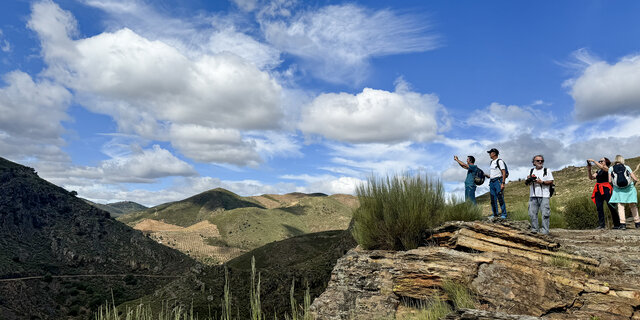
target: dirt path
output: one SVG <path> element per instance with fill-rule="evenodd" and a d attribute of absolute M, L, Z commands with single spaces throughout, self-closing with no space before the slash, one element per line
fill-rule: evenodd
<path fill-rule="evenodd" d="M 61 275 L 51 276 L 51 278 L 80 278 L 103 277 L 122 277 L 131 276 L 136 277 L 159 278 L 180 278 L 183 276 L 175 276 L 153 275 L 127 274 L 94 274 L 92 275 Z M 0 282 L 23 281 L 28 280 L 39 279 L 43 279 L 47 276 L 28 276 L 30 277 L 25 277 L 4 279 L 0 279 Z"/>

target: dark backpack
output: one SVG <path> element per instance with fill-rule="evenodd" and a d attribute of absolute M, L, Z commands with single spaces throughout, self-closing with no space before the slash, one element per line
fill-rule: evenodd
<path fill-rule="evenodd" d="M 484 184 L 485 180 L 485 175 L 483 171 L 479 168 L 477 168 L 474 175 L 474 184 L 476 185 L 480 185 Z"/>
<path fill-rule="evenodd" d="M 508 178 L 509 174 L 509 171 L 505 162 L 501 159 L 497 159 L 497 165 L 498 169 L 502 170 L 503 168 L 500 167 L 500 161 L 502 161 L 504 165 L 505 175 L 505 179 Z M 506 181 L 505 182 L 506 184 Z"/>
<path fill-rule="evenodd" d="M 618 163 L 613 166 L 612 171 L 611 178 L 613 185 L 619 188 L 623 188 L 629 186 L 630 174 L 629 172 L 623 164 Z"/>
<path fill-rule="evenodd" d="M 554 183 L 550 185 L 549 192 L 549 196 L 552 197 L 555 192 L 555 185 Z M 547 168 L 544 168 L 543 173 L 543 177 L 547 175 Z M 534 169 L 532 168 L 529 175 L 530 177 L 533 173 Z"/>

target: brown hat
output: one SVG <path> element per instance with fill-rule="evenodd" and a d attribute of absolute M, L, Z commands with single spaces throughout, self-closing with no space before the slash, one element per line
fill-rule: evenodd
<path fill-rule="evenodd" d="M 499 153 L 499 151 L 495 148 L 493 148 L 487 151 L 487 153 L 490 153 L 495 152 L 497 156 Z"/>

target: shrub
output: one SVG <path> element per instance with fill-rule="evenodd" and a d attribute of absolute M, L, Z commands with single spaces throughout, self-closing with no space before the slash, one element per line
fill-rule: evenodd
<path fill-rule="evenodd" d="M 406 175 L 382 178 L 370 177 L 366 183 L 359 186 L 356 191 L 361 206 L 354 211 L 354 222 L 353 235 L 359 244 L 366 249 L 408 250 L 418 247 L 424 231 L 437 225 L 440 219 L 439 215 L 445 206 L 444 190 L 442 184 L 437 180 L 433 180 L 424 175 L 418 175 L 412 176 Z"/>
<path fill-rule="evenodd" d="M 452 221 L 475 221 L 483 219 L 482 208 L 469 202 L 464 201 L 453 196 L 450 201 L 444 208 L 441 218 L 441 222 Z"/>
<path fill-rule="evenodd" d="M 573 229 L 591 229 L 598 226 L 598 219 L 596 210 L 594 205 L 590 198 L 586 196 L 578 196 L 568 200 L 565 205 L 564 210 L 564 215 L 568 228 Z"/>

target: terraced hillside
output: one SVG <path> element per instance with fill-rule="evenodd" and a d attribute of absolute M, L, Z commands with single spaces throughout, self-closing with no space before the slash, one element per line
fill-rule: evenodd
<path fill-rule="evenodd" d="M 188 254 L 202 262 L 209 264 L 218 264 L 229 260 L 251 250 L 269 243 L 308 233 L 332 230 L 345 230 L 350 223 L 352 210 L 357 206 L 357 199 L 349 195 L 335 195 L 294 193 L 282 195 L 266 195 L 251 197 L 242 197 L 223 189 L 214 189 L 184 200 L 161 205 L 142 211 L 122 216 L 118 219 L 136 229 L 144 232 L 158 242 L 177 249 Z"/>

